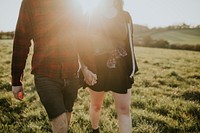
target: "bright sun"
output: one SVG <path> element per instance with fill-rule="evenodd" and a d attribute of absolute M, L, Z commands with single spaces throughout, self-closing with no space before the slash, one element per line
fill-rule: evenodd
<path fill-rule="evenodd" d="M 100 0 L 78 0 L 80 3 L 83 9 L 83 12 L 86 13 L 92 12 L 94 8 L 96 8 L 99 3 Z"/>

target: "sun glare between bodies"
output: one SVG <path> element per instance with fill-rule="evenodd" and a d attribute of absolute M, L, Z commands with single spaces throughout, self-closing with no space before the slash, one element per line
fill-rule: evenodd
<path fill-rule="evenodd" d="M 91 13 L 98 5 L 100 1 L 101 0 L 78 0 L 80 3 L 82 7 L 84 13 Z"/>

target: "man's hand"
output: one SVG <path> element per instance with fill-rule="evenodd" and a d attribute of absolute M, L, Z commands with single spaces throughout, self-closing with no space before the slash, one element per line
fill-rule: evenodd
<path fill-rule="evenodd" d="M 13 94 L 16 99 L 21 100 L 23 99 L 23 87 L 21 86 L 12 86 L 12 90 Z"/>
<path fill-rule="evenodd" d="M 88 85 L 92 86 L 97 83 L 97 75 L 95 74 L 91 71 L 86 68 L 87 69 L 83 69 L 82 71 L 84 76 L 84 80 Z"/>

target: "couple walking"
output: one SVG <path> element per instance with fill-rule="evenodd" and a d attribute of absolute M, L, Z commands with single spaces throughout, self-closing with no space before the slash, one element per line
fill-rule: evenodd
<path fill-rule="evenodd" d="M 34 75 L 34 79 L 37 92 L 44 107 L 48 115 L 53 132 L 58 133 L 67 133 L 75 99 L 77 98 L 78 89 L 81 87 L 87 88 L 90 95 L 91 100 L 89 112 L 90 119 L 94 133 L 99 131 L 99 123 L 102 105 L 105 92 L 112 91 L 118 118 L 119 129 L 121 133 L 132 133 L 132 126 L 130 109 L 131 97 L 131 89 L 134 79 L 133 80 L 134 73 L 138 70 L 134 54 L 134 49 L 132 43 L 133 31 L 131 17 L 128 12 L 123 10 L 123 0 L 103 0 L 99 1 L 98 6 L 92 13 L 85 15 L 81 14 L 79 4 L 71 0 L 53 0 L 49 1 L 33 0 L 23 0 L 20 11 L 16 28 L 13 46 L 12 65 L 12 91 L 15 98 L 21 100 L 23 92 L 23 73 L 31 44 L 33 43 L 34 47 L 34 51 L 32 59 L 32 69 L 31 73 Z M 81 83 L 81 79 L 85 80 Z"/>

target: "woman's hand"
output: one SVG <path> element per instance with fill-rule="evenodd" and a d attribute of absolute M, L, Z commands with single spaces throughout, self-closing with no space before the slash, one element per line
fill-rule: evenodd
<path fill-rule="evenodd" d="M 97 82 L 97 75 L 95 74 L 91 71 L 86 68 L 82 69 L 82 70 L 84 77 L 84 81 L 90 86 L 92 86 L 96 84 Z"/>

